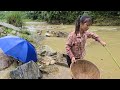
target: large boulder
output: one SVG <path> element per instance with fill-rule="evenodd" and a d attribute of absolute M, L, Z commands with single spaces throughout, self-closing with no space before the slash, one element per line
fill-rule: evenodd
<path fill-rule="evenodd" d="M 63 63 L 67 64 L 66 55 L 62 53 L 58 52 L 57 51 L 57 55 L 52 56 L 52 57 L 56 62 Z"/>
<path fill-rule="evenodd" d="M 39 51 L 39 54 L 42 56 L 52 56 L 57 54 L 57 52 L 52 49 L 52 48 L 47 45 L 43 45 L 43 47 L 42 45 Z"/>
<path fill-rule="evenodd" d="M 8 67 L 12 64 L 13 60 L 12 57 L 10 57 L 5 54 L 4 53 L 1 48 L 0 50 L 0 70 L 2 70 Z"/>
<path fill-rule="evenodd" d="M 20 31 L 20 28 L 17 27 L 11 24 L 4 22 L 0 22 L 0 26 L 2 26 L 13 29 L 14 30 Z"/>
<path fill-rule="evenodd" d="M 29 61 L 29 62 L 17 67 L 16 69 L 10 72 L 10 75 L 11 79 L 41 79 L 42 78 L 42 74 L 40 70 L 38 65 L 33 61 Z"/>

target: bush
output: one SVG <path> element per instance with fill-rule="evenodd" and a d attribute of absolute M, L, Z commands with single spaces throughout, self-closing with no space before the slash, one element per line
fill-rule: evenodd
<path fill-rule="evenodd" d="M 26 12 L 26 16 L 28 19 L 37 20 L 38 18 L 39 16 L 40 18 L 41 12 L 42 11 L 26 11 L 25 14 Z"/>
<path fill-rule="evenodd" d="M 10 13 L 9 11 L 7 15 L 6 13 L 6 17 L 7 23 L 11 24 L 17 27 L 22 27 L 23 25 L 22 17 L 22 13 L 18 11 L 11 11 Z"/>
<path fill-rule="evenodd" d="M 61 23 L 65 24 L 69 24 L 74 23 L 74 22 L 79 15 L 83 14 L 83 12 L 81 11 L 42 11 L 40 17 L 39 18 L 48 22 L 48 23 L 55 24 L 61 24 Z"/>
<path fill-rule="evenodd" d="M 5 11 L 0 11 L 0 20 L 4 20 L 5 18 Z"/>

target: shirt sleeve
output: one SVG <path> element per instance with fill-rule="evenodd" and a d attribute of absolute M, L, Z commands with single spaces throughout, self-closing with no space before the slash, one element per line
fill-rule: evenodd
<path fill-rule="evenodd" d="M 72 35 L 69 34 L 67 40 L 66 44 L 66 48 L 67 56 L 68 54 L 71 59 L 73 58 L 71 57 L 75 57 L 74 56 L 71 50 L 73 38 Z"/>
<path fill-rule="evenodd" d="M 100 37 L 96 34 L 92 32 L 87 32 L 87 38 L 91 38 L 95 40 L 96 41 L 100 42 Z"/>

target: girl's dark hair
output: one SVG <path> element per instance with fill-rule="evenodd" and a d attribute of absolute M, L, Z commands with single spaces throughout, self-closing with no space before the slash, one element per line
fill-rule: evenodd
<path fill-rule="evenodd" d="M 80 27 L 80 23 L 84 23 L 89 22 L 91 25 L 92 23 L 92 18 L 89 16 L 81 16 L 80 18 L 80 16 L 76 19 L 75 28 L 75 35 L 76 33 L 76 36 L 79 31 Z"/>

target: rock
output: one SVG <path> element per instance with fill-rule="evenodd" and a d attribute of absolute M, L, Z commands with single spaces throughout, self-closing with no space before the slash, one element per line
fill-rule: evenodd
<path fill-rule="evenodd" d="M 103 60 L 102 58 L 101 60 Z"/>
<path fill-rule="evenodd" d="M 38 35 L 42 35 L 42 30 L 40 30 L 38 31 L 37 32 Z"/>
<path fill-rule="evenodd" d="M 55 64 L 56 63 L 55 60 L 51 60 L 50 64 Z"/>
<path fill-rule="evenodd" d="M 52 73 L 58 73 L 59 71 L 59 67 L 55 65 L 48 65 L 48 66 L 41 68 L 40 69 L 40 70 L 49 74 Z"/>
<path fill-rule="evenodd" d="M 45 35 L 47 37 L 67 37 L 69 33 L 61 31 L 58 31 L 50 30 L 46 32 Z"/>
<path fill-rule="evenodd" d="M 52 60 L 53 60 L 52 57 L 48 56 L 43 57 L 43 60 L 41 62 L 46 65 L 50 65 Z"/>
<path fill-rule="evenodd" d="M 43 45 L 45 46 L 41 46 L 40 51 L 39 55 L 40 54 L 42 56 L 52 56 L 57 54 L 57 52 L 52 49 L 52 48 L 47 45 Z"/>
<path fill-rule="evenodd" d="M 3 49 L 0 49 L 0 70 L 2 70 L 8 67 L 12 64 L 13 60 L 12 58 L 4 54 L 5 53 L 1 50 Z"/>
<path fill-rule="evenodd" d="M 16 69 L 10 72 L 10 75 L 11 79 L 38 79 L 42 78 L 42 74 L 37 64 L 33 61 L 29 61 L 29 62 L 17 67 Z"/>
<path fill-rule="evenodd" d="M 49 62 L 44 63 L 47 65 L 48 65 L 51 63 Z"/>
<path fill-rule="evenodd" d="M 47 32 L 45 34 L 46 37 L 51 37 L 51 34 Z"/>
<path fill-rule="evenodd" d="M 0 34 L 4 32 L 5 31 L 1 28 L 3 27 L 0 27 Z"/>
<path fill-rule="evenodd" d="M 20 31 L 20 28 L 16 27 L 11 24 L 6 23 L 4 22 L 0 22 L 0 25 L 5 27 L 10 28 L 14 30 Z"/>
<path fill-rule="evenodd" d="M 55 59 L 54 61 L 53 58 L 49 56 L 45 56 L 41 62 L 47 65 L 54 64 L 56 63 Z"/>
<path fill-rule="evenodd" d="M 34 41 L 34 42 L 38 44 L 39 43 L 45 39 L 45 36 L 43 36 L 36 34 L 31 34 L 29 38 Z"/>
<path fill-rule="evenodd" d="M 56 58 L 58 62 L 66 63 L 66 61 L 67 61 L 65 56 L 63 56 L 65 55 L 61 53 L 57 53 L 57 57 Z"/>
<path fill-rule="evenodd" d="M 57 31 L 57 37 L 67 37 L 68 35 L 68 33 L 59 31 L 58 33 Z"/>
<path fill-rule="evenodd" d="M 51 33 L 52 33 L 54 37 L 67 37 L 68 35 L 68 33 L 67 32 L 55 31 L 51 31 Z"/>

